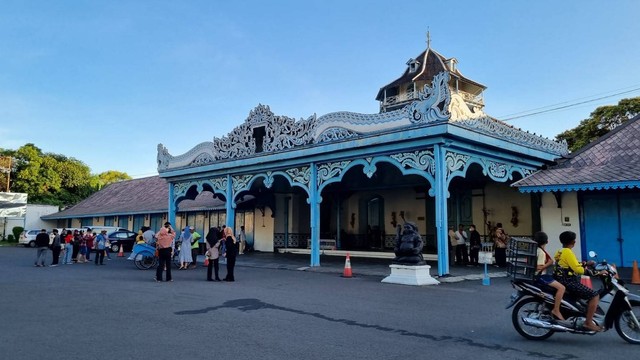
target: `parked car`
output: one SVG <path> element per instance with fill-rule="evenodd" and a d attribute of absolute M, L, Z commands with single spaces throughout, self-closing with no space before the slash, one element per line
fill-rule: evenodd
<path fill-rule="evenodd" d="M 135 242 L 136 237 L 137 233 L 131 231 L 125 230 L 119 230 L 117 231 L 109 232 L 107 235 L 108 241 L 111 243 L 110 248 L 113 253 L 119 252 L 121 246 L 123 246 L 123 251 L 131 251 Z"/>
<path fill-rule="evenodd" d="M 41 229 L 36 229 L 38 230 L 26 230 L 22 232 L 19 238 L 19 244 L 24 245 L 22 246 L 28 247 L 26 246 L 33 248 L 36 246 L 35 243 L 35 239 L 38 233 L 40 233 Z"/>

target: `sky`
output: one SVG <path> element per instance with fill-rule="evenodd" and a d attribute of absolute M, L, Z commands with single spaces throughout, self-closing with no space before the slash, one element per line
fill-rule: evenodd
<path fill-rule="evenodd" d="M 426 33 L 430 33 L 432 48 L 447 57 L 456 57 L 459 70 L 467 77 L 488 87 L 484 94 L 485 112 L 514 126 L 551 138 L 576 125 L 600 105 L 615 105 L 620 99 L 640 96 L 640 20 L 640 1 L 543 0 L 533 1 L 462 1 L 405 0 L 396 2 L 374 0 L 170 1 L 157 0 L 65 1 L 3 0 L 0 4 L 0 148 L 14 149 L 31 142 L 43 150 L 82 160 L 94 174 L 109 170 L 123 171 L 135 178 L 156 175 L 157 144 L 163 143 L 172 155 L 184 154 L 199 143 L 226 135 L 245 121 L 250 111 L 260 104 L 268 105 L 274 113 L 298 119 L 338 111 L 377 113 L 380 107 L 375 97 L 380 88 L 403 74 L 408 58 L 414 58 L 426 48 Z M 509 118 L 560 107 L 566 108 L 513 119 Z"/>

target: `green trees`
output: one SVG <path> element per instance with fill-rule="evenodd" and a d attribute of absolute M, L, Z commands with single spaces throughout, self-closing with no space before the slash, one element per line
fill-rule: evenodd
<path fill-rule="evenodd" d="M 0 156 L 9 156 L 13 158 L 13 162 L 11 170 L 11 177 L 10 190 L 14 192 L 23 192 L 28 194 L 30 203 L 52 204 L 62 206 L 74 204 L 87 197 L 105 185 L 119 180 L 132 179 L 125 173 L 114 171 L 109 171 L 96 175 L 92 175 L 89 166 L 76 159 L 67 157 L 59 154 L 45 153 L 33 144 L 27 144 L 16 150 L 10 150 L 0 149 Z M 5 190 L 6 182 L 0 185 L 0 190 Z"/>
<path fill-rule="evenodd" d="M 591 113 L 589 118 L 582 120 L 578 126 L 572 129 L 567 130 L 556 136 L 556 140 L 566 140 L 570 151 L 574 152 L 615 128 L 640 113 L 640 97 L 623 99 L 616 105 L 612 105 L 599 107 Z"/>

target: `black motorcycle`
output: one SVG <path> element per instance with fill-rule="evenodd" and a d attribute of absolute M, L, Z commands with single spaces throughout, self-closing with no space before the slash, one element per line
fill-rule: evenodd
<path fill-rule="evenodd" d="M 566 332 L 576 334 L 595 335 L 597 332 L 583 328 L 587 306 L 587 301 L 573 297 L 570 293 L 565 294 L 561 307 L 561 311 L 565 320 L 555 320 L 551 313 L 554 302 L 555 289 L 532 280 L 512 280 L 513 287 L 517 290 L 511 297 L 511 301 L 507 308 L 514 307 L 512 313 L 512 322 L 517 332 L 524 337 L 531 340 L 543 340 L 548 338 L 556 332 Z M 600 301 L 593 320 L 606 331 L 614 327 L 619 335 L 626 341 L 633 344 L 640 344 L 640 296 L 631 294 L 622 281 L 616 278 L 617 272 L 615 268 L 605 261 L 594 264 L 595 275 L 602 280 L 602 287 L 599 291 Z M 588 255 L 594 259 L 596 255 L 592 250 Z"/>

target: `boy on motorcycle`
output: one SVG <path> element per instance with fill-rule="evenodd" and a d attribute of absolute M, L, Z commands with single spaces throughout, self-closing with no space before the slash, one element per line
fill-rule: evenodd
<path fill-rule="evenodd" d="M 548 242 L 548 237 L 546 233 L 540 231 L 534 234 L 534 239 L 538 245 L 537 254 L 537 282 L 547 285 L 556 289 L 554 300 L 554 306 L 551 313 L 557 320 L 565 320 L 560 311 L 562 301 L 565 291 L 565 286 L 554 279 L 552 275 L 549 275 L 547 269 L 553 265 L 554 261 L 548 253 L 546 252 L 545 247 Z"/>
<path fill-rule="evenodd" d="M 597 292 L 580 283 L 580 278 L 585 272 L 586 261 L 580 264 L 572 250 L 576 242 L 576 234 L 570 231 L 566 231 L 560 234 L 559 239 L 563 246 L 554 256 L 557 266 L 554 276 L 559 282 L 565 286 L 568 291 L 579 297 L 588 301 L 587 310 L 583 327 L 589 330 L 598 331 L 603 330 L 593 320 L 594 315 L 599 301 L 599 296 Z"/>

